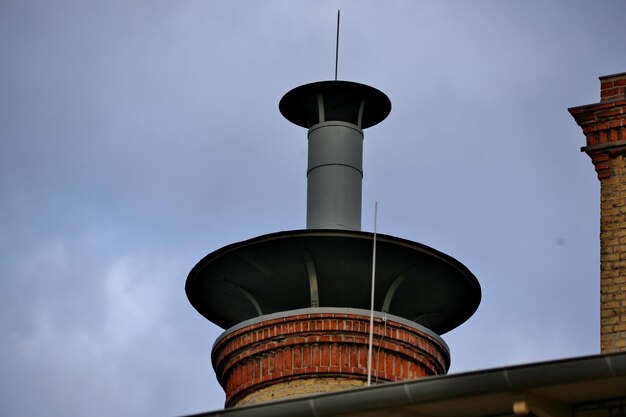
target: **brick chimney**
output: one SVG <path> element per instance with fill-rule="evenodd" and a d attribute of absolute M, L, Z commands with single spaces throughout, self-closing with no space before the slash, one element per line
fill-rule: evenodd
<path fill-rule="evenodd" d="M 599 103 L 570 108 L 569 111 L 581 128 L 586 138 L 586 145 L 581 150 L 588 154 L 595 167 L 601 188 L 600 240 L 601 341 L 601 352 L 606 353 L 626 350 L 626 73 L 600 77 L 601 98 Z"/>
<path fill-rule="evenodd" d="M 472 315 L 480 303 L 481 291 L 476 277 L 460 262 L 427 246 L 396 237 L 361 231 L 362 154 L 364 130 L 384 120 L 391 110 L 391 102 L 383 92 L 364 84 L 335 80 L 306 84 L 292 89 L 280 100 L 279 109 L 287 120 L 307 130 L 309 153 L 307 172 L 307 229 L 278 232 L 231 244 L 207 255 L 190 272 L 186 282 L 186 292 L 190 302 L 202 315 L 225 330 L 212 347 L 212 361 L 218 380 L 226 392 L 226 407 L 246 405 L 380 383 L 405 380 L 446 373 L 450 363 L 449 349 L 440 335 L 460 325 Z M 372 293 L 373 269 L 375 273 L 375 289 Z"/>

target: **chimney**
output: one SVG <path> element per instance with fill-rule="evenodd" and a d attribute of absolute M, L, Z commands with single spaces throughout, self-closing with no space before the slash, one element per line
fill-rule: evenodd
<path fill-rule="evenodd" d="M 226 407 L 245 405 L 359 387 L 367 385 L 373 250 L 373 234 L 361 231 L 361 199 L 363 130 L 385 120 L 391 109 L 391 103 L 385 94 L 370 86 L 346 81 L 323 81 L 296 87 L 280 100 L 279 109 L 286 119 L 308 130 L 309 152 L 307 174 L 307 229 L 283 231 L 232 244 L 210 253 L 191 270 L 186 281 L 186 292 L 190 302 L 204 317 L 225 329 L 212 348 L 212 363 L 219 381 L 226 392 Z M 460 262 L 427 246 L 392 236 L 377 234 L 373 354 L 371 372 L 373 384 L 446 374 L 450 363 L 449 349 L 440 335 L 460 325 L 476 311 L 481 297 L 480 286 L 475 276 Z"/>
<path fill-rule="evenodd" d="M 336 229 L 361 230 L 361 202 L 363 169 L 362 169 L 363 129 L 376 125 L 386 118 L 391 109 L 391 103 L 385 94 L 374 88 L 361 84 L 344 81 L 324 81 L 300 86 L 287 93 L 280 101 L 279 108 L 284 117 L 295 124 L 308 129 L 307 207 L 307 229 Z"/>
<path fill-rule="evenodd" d="M 581 128 L 586 138 L 586 145 L 581 150 L 589 155 L 600 180 L 601 200 L 600 227 L 600 293 L 601 353 L 626 351 L 626 163 L 626 73 L 600 77 L 601 98 L 599 103 L 570 108 L 569 111 Z"/>

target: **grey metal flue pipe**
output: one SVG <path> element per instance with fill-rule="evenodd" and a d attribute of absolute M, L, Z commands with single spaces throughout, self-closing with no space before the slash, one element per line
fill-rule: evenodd
<path fill-rule="evenodd" d="M 286 94 L 281 100 L 279 107 L 282 114 L 290 121 L 302 127 L 308 128 L 307 208 L 307 229 L 339 229 L 360 231 L 363 169 L 362 163 L 363 151 L 363 130 L 380 122 L 390 113 L 391 103 L 385 94 L 374 88 L 362 84 L 344 81 L 324 81 L 297 87 Z"/>
<path fill-rule="evenodd" d="M 343 229 L 360 231 L 361 226 L 362 177 L 363 131 L 357 126 L 349 123 L 338 121 L 330 121 L 317 124 L 309 129 L 308 136 L 307 202 L 307 229 Z"/>

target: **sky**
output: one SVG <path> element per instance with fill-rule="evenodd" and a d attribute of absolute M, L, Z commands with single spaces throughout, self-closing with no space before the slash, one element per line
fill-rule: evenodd
<path fill-rule="evenodd" d="M 452 351 L 452 373 L 599 353 L 599 184 L 589 158 L 579 151 L 585 139 L 566 108 L 599 101 L 599 76 L 626 71 L 625 1 L 366 1 L 54 0 L 0 0 L 0 416 L 174 416 L 223 408 L 224 396 L 210 365 L 210 347 L 222 330 L 199 315 L 187 301 L 183 287 L 189 270 L 205 255 L 223 246 L 263 234 L 306 227 L 306 131 L 286 121 L 277 110 L 281 96 L 298 85 L 334 78 L 336 12 L 341 9 L 339 79 L 361 82 L 385 91 L 393 105 L 386 121 L 364 132 L 363 230 L 373 231 L 374 201 L 378 201 L 378 232 L 419 242 L 449 254 L 467 266 L 481 282 L 483 298 L 477 313 L 464 324 L 443 336 Z"/>

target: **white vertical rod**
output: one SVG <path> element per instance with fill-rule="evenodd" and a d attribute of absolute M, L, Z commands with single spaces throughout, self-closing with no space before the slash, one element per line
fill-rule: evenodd
<path fill-rule="evenodd" d="M 368 366 L 367 364 L 368 371 L 367 382 L 367 386 L 371 386 L 372 362 L 373 339 L 374 321 L 374 305 L 375 279 L 376 257 L 377 228 L 377 200 L 375 203 L 374 224 L 373 247 L 372 268 L 371 291 L 370 319 L 369 336 L 368 359 Z"/>
<path fill-rule="evenodd" d="M 335 75 L 335 81 L 337 81 L 338 66 L 338 62 L 339 42 L 339 36 L 340 16 L 340 10 L 338 10 L 337 17 L 337 21 L 336 42 L 336 46 Z"/>

